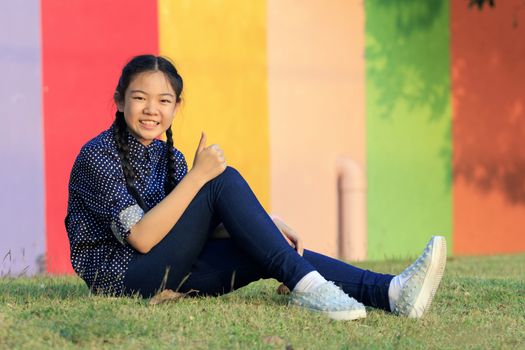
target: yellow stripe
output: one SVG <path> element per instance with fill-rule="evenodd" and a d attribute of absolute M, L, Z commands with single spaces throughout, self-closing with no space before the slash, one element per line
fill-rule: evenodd
<path fill-rule="evenodd" d="M 160 53 L 173 59 L 184 80 L 183 104 L 173 123 L 175 144 L 185 155 L 190 168 L 202 129 L 207 133 L 208 145 L 218 143 L 225 152 L 227 163 L 239 170 L 250 185 L 265 208 L 269 210 L 269 145 L 267 89 L 266 16 L 266 1 L 225 0 L 220 1 L 158 0 Z"/>

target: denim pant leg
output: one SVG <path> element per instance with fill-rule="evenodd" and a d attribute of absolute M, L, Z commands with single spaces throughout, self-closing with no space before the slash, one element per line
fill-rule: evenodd
<path fill-rule="evenodd" d="M 230 238 L 223 239 L 212 239 L 208 240 L 191 270 L 191 273 L 187 279 L 180 288 L 180 292 L 196 291 L 195 295 L 199 295 L 216 296 L 226 294 L 261 279 L 272 278 L 267 272 Z"/>
<path fill-rule="evenodd" d="M 389 303 L 388 292 L 390 282 L 394 276 L 387 274 L 383 274 L 359 268 L 338 260 L 309 250 L 305 250 L 303 255 L 316 270 L 326 279 L 332 281 L 341 287 L 345 293 L 367 306 L 370 306 L 391 312 Z"/>
<path fill-rule="evenodd" d="M 242 176 L 233 167 L 227 167 L 225 171 L 202 187 L 178 221 L 166 236 L 146 254 L 135 253 L 124 277 L 124 287 L 126 295 L 137 291 L 144 297 L 152 296 L 160 288 L 176 289 L 191 270 L 207 241 L 211 232 L 221 221 L 237 245 L 253 259 L 268 275 L 285 283 L 292 288 L 305 275 L 315 269 L 307 261 L 297 254 L 287 242 L 259 202 Z"/>
<path fill-rule="evenodd" d="M 270 277 L 252 258 L 236 245 L 232 239 L 222 239 L 218 240 L 208 240 L 192 269 L 190 276 L 180 288 L 181 293 L 191 290 L 197 290 L 199 295 L 219 295 L 227 293 L 258 280 Z M 338 260 L 309 250 L 304 250 L 304 258 L 327 279 L 342 287 L 345 293 L 366 305 L 390 311 L 388 296 L 388 289 L 392 275 L 378 273 L 358 268 Z"/>

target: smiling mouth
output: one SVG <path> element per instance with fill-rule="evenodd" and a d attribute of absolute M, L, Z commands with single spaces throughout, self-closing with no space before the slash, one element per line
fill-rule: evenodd
<path fill-rule="evenodd" d="M 155 121 L 149 120 L 140 120 L 139 122 L 144 125 L 149 126 L 155 126 L 160 124 L 160 123 Z"/>

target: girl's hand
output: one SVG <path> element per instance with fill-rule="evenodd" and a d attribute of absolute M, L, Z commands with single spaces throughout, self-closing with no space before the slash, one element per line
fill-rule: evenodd
<path fill-rule="evenodd" d="M 284 223 L 281 218 L 274 215 L 270 215 L 274 223 L 278 228 L 282 234 L 296 250 L 298 254 L 302 256 L 304 251 L 303 241 L 297 233 L 290 227 Z M 225 228 L 221 222 L 217 227 L 212 234 L 212 238 L 228 238 L 232 236 L 229 233 Z"/>
<path fill-rule="evenodd" d="M 270 215 L 270 216 L 285 238 L 290 241 L 290 243 L 295 249 L 299 255 L 303 256 L 304 248 L 302 239 L 297 232 L 290 227 L 279 217 L 274 215 Z"/>
<path fill-rule="evenodd" d="M 196 152 L 193 164 L 191 171 L 197 174 L 205 183 L 219 175 L 226 169 L 226 164 L 223 151 L 217 144 L 213 144 L 206 148 L 206 136 L 204 132 L 202 132 L 201 138 L 198 146 Z"/>

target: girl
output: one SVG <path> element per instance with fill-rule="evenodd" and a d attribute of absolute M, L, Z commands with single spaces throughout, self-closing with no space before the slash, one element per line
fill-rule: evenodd
<path fill-rule="evenodd" d="M 302 250 L 302 241 L 281 221 L 273 222 L 239 172 L 226 164 L 224 153 L 217 144 L 206 146 L 206 135 L 202 133 L 196 152 L 192 168 L 188 171 L 184 155 L 173 146 L 171 125 L 180 105 L 183 82 L 175 67 L 166 58 L 143 54 L 134 58 L 124 67 L 114 95 L 117 110 L 115 120 L 111 127 L 84 145 L 75 161 L 70 177 L 68 210 L 65 222 L 70 242 L 72 267 L 93 292 L 120 295 L 138 294 L 146 298 L 165 288 L 185 292 L 194 289 L 201 295 L 220 295 L 263 278 L 274 278 L 283 282 L 291 290 L 290 303 L 308 310 L 320 312 L 333 319 L 347 320 L 366 317 L 364 304 L 409 317 L 421 317 L 428 308 L 442 277 L 446 260 L 446 245 L 444 237 L 433 237 L 420 257 L 400 275 L 393 276 L 360 269 L 335 259 L 307 250 Z M 218 240 L 210 236 L 223 225 L 231 238 Z M 156 139 L 165 132 L 167 142 Z M 283 235 L 293 241 L 291 246 Z"/>

